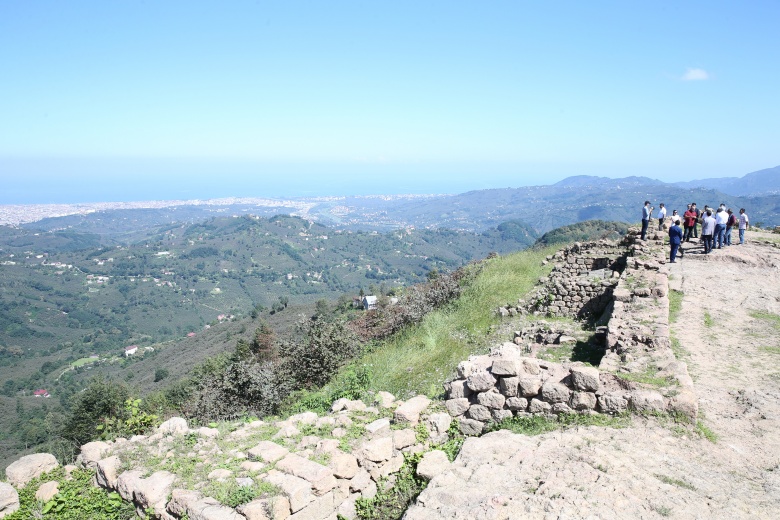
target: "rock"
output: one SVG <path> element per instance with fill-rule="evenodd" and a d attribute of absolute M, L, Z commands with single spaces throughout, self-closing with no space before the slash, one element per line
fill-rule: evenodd
<path fill-rule="evenodd" d="M 452 420 L 449 414 L 441 413 L 434 413 L 429 416 L 427 423 L 432 434 L 446 434 L 452 422 Z"/>
<path fill-rule="evenodd" d="M 286 423 L 281 426 L 279 431 L 272 437 L 275 439 L 281 439 L 294 437 L 299 436 L 301 432 L 293 425 L 289 423 Z"/>
<path fill-rule="evenodd" d="M 451 416 L 456 417 L 464 414 L 469 408 L 471 404 L 468 398 L 457 398 L 445 401 L 445 406 L 448 412 Z"/>
<path fill-rule="evenodd" d="M 538 375 L 540 372 L 540 368 L 537 360 L 528 358 L 524 358 L 522 361 L 523 370 L 526 374 L 533 375 Z"/>
<path fill-rule="evenodd" d="M 500 393 L 490 391 L 492 392 L 485 392 L 478 394 L 477 398 L 479 404 L 488 408 L 495 409 L 502 409 L 504 405 L 506 398 Z"/>
<path fill-rule="evenodd" d="M 516 376 L 518 373 L 518 369 L 516 361 L 511 359 L 495 359 L 492 364 L 491 371 L 492 375 L 497 376 L 503 377 Z"/>
<path fill-rule="evenodd" d="M 354 495 L 349 497 L 340 504 L 337 510 L 337 515 L 347 520 L 353 520 L 357 519 L 356 502 L 358 495 Z"/>
<path fill-rule="evenodd" d="M 243 461 L 240 467 L 245 471 L 252 473 L 256 473 L 262 471 L 266 467 L 265 463 L 257 461 Z"/>
<path fill-rule="evenodd" d="M 279 471 L 273 470 L 267 473 L 265 477 L 266 481 L 280 488 L 289 501 L 292 514 L 296 513 L 316 498 L 311 492 L 311 487 L 307 481 L 301 478 L 283 473 Z"/>
<path fill-rule="evenodd" d="M 423 411 L 430 405 L 430 399 L 423 395 L 419 395 L 411 399 L 410 399 L 396 409 L 394 415 L 395 422 L 407 422 L 416 425 L 419 421 L 419 414 Z"/>
<path fill-rule="evenodd" d="M 327 493 L 336 485 L 336 480 L 331 469 L 320 464 L 295 454 L 289 454 L 283 459 L 277 462 L 275 468 L 280 471 L 303 479 L 309 483 L 314 491 L 315 495 L 321 496 Z M 392 441 L 388 439 L 390 445 L 392 450 Z"/>
<path fill-rule="evenodd" d="M 286 496 L 277 496 L 268 498 L 257 499 L 237 507 L 236 511 L 244 516 L 248 520 L 284 520 L 290 516 L 290 503 Z"/>
<path fill-rule="evenodd" d="M 523 397 L 533 397 L 538 395 L 540 391 L 542 386 L 542 382 L 539 378 L 530 376 L 519 377 L 519 386 L 518 384 L 519 395 Z"/>
<path fill-rule="evenodd" d="M 427 480 L 431 480 L 436 476 L 450 469 L 451 464 L 445 452 L 438 450 L 434 450 L 424 454 L 418 465 L 416 471 L 417 475 Z"/>
<path fill-rule="evenodd" d="M 515 397 L 518 395 L 519 385 L 519 377 L 504 377 L 499 380 L 499 387 L 501 394 L 507 397 Z"/>
<path fill-rule="evenodd" d="M 576 367 L 571 367 L 570 372 L 572 383 L 576 390 L 587 392 L 596 392 L 600 389 L 599 372 L 595 367 L 579 366 L 574 366 Z"/>
<path fill-rule="evenodd" d="M 58 467 L 59 465 L 56 459 L 53 455 L 46 453 L 40 453 L 22 457 L 9 465 L 6 469 L 6 477 L 8 482 L 17 488 L 21 488 L 33 479 Z"/>
<path fill-rule="evenodd" d="M 336 421 L 334 417 L 328 416 L 324 416 L 319 418 L 315 424 L 315 427 L 318 428 L 332 427 L 336 425 Z"/>
<path fill-rule="evenodd" d="M 484 427 L 484 424 L 478 420 L 468 419 L 461 417 L 459 420 L 459 429 L 462 434 L 469 436 L 477 436 L 481 434 Z"/>
<path fill-rule="evenodd" d="M 560 414 L 571 413 L 572 410 L 567 403 L 554 403 L 551 407 L 551 412 L 555 414 Z"/>
<path fill-rule="evenodd" d="M 121 461 L 118 456 L 112 456 L 101 460 L 96 463 L 96 473 L 95 477 L 98 485 L 106 489 L 116 489 L 117 476 L 118 470 L 121 464 Z"/>
<path fill-rule="evenodd" d="M 128 470 L 118 476 L 116 482 L 116 490 L 124 500 L 129 502 L 133 501 L 134 495 L 133 497 L 134 490 L 140 486 L 139 482 L 142 478 L 143 473 L 139 470 Z"/>
<path fill-rule="evenodd" d="M 20 506 L 19 496 L 17 490 L 11 485 L 4 482 L 0 482 L 0 519 L 18 510 Z"/>
<path fill-rule="evenodd" d="M 138 479 L 133 481 L 137 487 L 133 491 L 134 501 L 143 509 L 152 509 L 158 516 L 165 512 L 169 494 L 170 494 L 177 475 L 165 471 L 159 471 L 144 479 Z"/>
<path fill-rule="evenodd" d="M 658 392 L 650 390 L 633 390 L 630 394 L 629 404 L 632 409 L 639 412 L 655 412 L 664 411 L 666 407 L 663 396 Z"/>
<path fill-rule="evenodd" d="M 265 462 L 272 463 L 283 458 L 288 455 L 289 451 L 288 449 L 270 441 L 262 441 L 253 448 L 248 451 L 249 458 L 255 460 L 260 460 Z"/>
<path fill-rule="evenodd" d="M 682 390 L 680 393 L 670 399 L 668 406 L 669 411 L 674 412 L 681 413 L 686 416 L 694 423 L 698 414 L 698 400 L 695 394 L 690 390 Z"/>
<path fill-rule="evenodd" d="M 492 408 L 491 412 L 491 416 L 492 420 L 499 423 L 505 420 L 512 418 L 513 414 L 511 410 L 505 409 L 497 410 Z"/>
<path fill-rule="evenodd" d="M 528 406 L 528 400 L 524 398 L 516 397 L 512 397 L 506 400 L 506 405 L 509 410 L 514 411 L 525 411 Z"/>
<path fill-rule="evenodd" d="M 468 397 L 472 394 L 471 390 L 468 386 L 465 380 L 459 379 L 445 384 L 445 390 L 448 398 L 453 399 Z"/>
<path fill-rule="evenodd" d="M 489 409 L 483 405 L 475 404 L 470 407 L 467 413 L 469 419 L 485 422 L 491 419 L 490 409 Z"/>
<path fill-rule="evenodd" d="M 201 427 L 196 430 L 196 432 L 200 437 L 209 438 L 215 438 L 219 437 L 220 433 L 218 429 L 214 428 L 205 427 Z"/>
<path fill-rule="evenodd" d="M 336 425 L 343 427 L 348 427 L 352 425 L 353 423 L 352 419 L 347 415 L 340 415 L 335 418 Z"/>
<path fill-rule="evenodd" d="M 530 401 L 528 411 L 534 414 L 546 414 L 550 413 L 552 408 L 550 404 L 535 398 Z"/>
<path fill-rule="evenodd" d="M 594 410 L 597 404 L 597 399 L 595 394 L 587 392 L 576 391 L 572 393 L 569 404 L 572 409 L 580 411 L 585 410 Z"/>
<path fill-rule="evenodd" d="M 628 401 L 624 398 L 622 393 L 613 393 L 600 396 L 597 398 L 598 408 L 602 413 L 616 414 L 625 412 L 628 407 Z"/>
<path fill-rule="evenodd" d="M 104 458 L 107 453 L 111 451 L 111 447 L 108 443 L 100 441 L 93 442 L 89 442 L 81 447 L 81 452 L 76 461 L 86 468 L 94 469 L 98 461 Z"/>
<path fill-rule="evenodd" d="M 186 420 L 182 418 L 178 417 L 174 417 L 164 422 L 158 427 L 157 432 L 166 435 L 181 435 L 186 434 L 189 430 Z"/>
<path fill-rule="evenodd" d="M 541 392 L 542 399 L 550 403 L 564 403 L 569 401 L 571 391 L 566 385 L 552 381 L 548 381 L 543 384 Z"/>
<path fill-rule="evenodd" d="M 346 409 L 347 403 L 349 403 L 349 399 L 345 398 L 341 398 L 333 402 L 331 408 L 331 412 L 334 413 L 341 411 Z"/>
<path fill-rule="evenodd" d="M 356 474 L 350 481 L 350 490 L 355 492 L 359 492 L 363 490 L 368 487 L 371 482 L 371 477 L 367 470 L 360 468 Z"/>
<path fill-rule="evenodd" d="M 375 497 L 378 491 L 376 483 L 374 481 L 370 481 L 366 488 L 361 491 L 361 497 L 365 499 L 371 499 Z"/>
<path fill-rule="evenodd" d="M 642 287 L 644 288 L 637 288 L 633 290 L 633 294 L 638 297 L 649 297 L 652 293 L 650 288 Z"/>
<path fill-rule="evenodd" d="M 173 514 L 177 519 L 186 515 L 189 520 L 245 520 L 245 517 L 241 515 L 231 508 L 220 504 L 217 500 L 209 497 L 203 497 L 201 493 L 186 490 L 174 489 L 172 493 L 172 497 L 167 507 L 167 512 Z M 164 517 L 160 514 L 161 518 L 170 519 L 170 515 Z"/>
<path fill-rule="evenodd" d="M 232 476 L 232 472 L 230 470 L 222 468 L 218 468 L 210 472 L 207 477 L 210 481 L 211 480 L 223 481 Z"/>
<path fill-rule="evenodd" d="M 240 487 L 251 487 L 254 485 L 254 481 L 252 478 L 246 477 L 238 477 L 240 478 L 235 478 L 235 480 L 236 484 Z"/>
<path fill-rule="evenodd" d="M 394 449 L 399 450 L 403 449 L 416 443 L 416 432 L 411 429 L 404 429 L 402 430 L 394 430 L 392 433 L 392 437 L 393 445 Z"/>
<path fill-rule="evenodd" d="M 381 418 L 383 419 L 378 419 L 370 423 L 365 427 L 367 432 L 372 436 L 379 436 L 390 433 L 390 420 L 387 418 Z"/>
<path fill-rule="evenodd" d="M 467 384 L 470 389 L 475 392 L 482 392 L 491 389 L 495 386 L 497 381 L 493 375 L 486 371 L 481 371 L 470 375 L 467 379 Z"/>
<path fill-rule="evenodd" d="M 288 417 L 287 421 L 292 424 L 305 425 L 314 425 L 318 419 L 318 415 L 314 412 L 305 412 Z"/>
<path fill-rule="evenodd" d="M 388 392 L 381 391 L 376 393 L 375 399 L 375 403 L 381 408 L 388 408 L 392 405 L 395 400 L 395 396 Z"/>
<path fill-rule="evenodd" d="M 373 440 L 364 443 L 361 448 L 361 451 L 365 458 L 374 462 L 383 462 L 390 459 L 393 453 L 393 438 L 381 438 Z"/>
<path fill-rule="evenodd" d="M 41 502 L 47 502 L 53 498 L 59 491 L 58 486 L 59 482 L 55 481 L 52 481 L 41 484 L 35 494 L 35 498 Z"/>
<path fill-rule="evenodd" d="M 330 492 L 320 497 L 315 499 L 304 508 L 298 512 L 290 516 L 290 520 L 325 520 L 335 513 L 336 504 L 335 504 L 333 492 Z"/>
<path fill-rule="evenodd" d="M 614 301 L 627 303 L 631 301 L 631 293 L 629 290 L 622 288 L 617 288 L 613 290 L 613 297 Z"/>
<path fill-rule="evenodd" d="M 342 479 L 352 479 L 357 473 L 359 468 L 357 460 L 355 456 L 337 450 L 330 453 L 330 458 L 328 465 L 335 477 Z"/>

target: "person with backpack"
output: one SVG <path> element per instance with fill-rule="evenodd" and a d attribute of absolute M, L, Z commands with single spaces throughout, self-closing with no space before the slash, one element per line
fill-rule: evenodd
<path fill-rule="evenodd" d="M 738 220 L 736 216 L 731 209 L 728 209 L 727 214 L 728 214 L 728 218 L 726 226 L 725 239 L 725 246 L 731 246 L 731 237 L 732 227 L 737 224 Z"/>

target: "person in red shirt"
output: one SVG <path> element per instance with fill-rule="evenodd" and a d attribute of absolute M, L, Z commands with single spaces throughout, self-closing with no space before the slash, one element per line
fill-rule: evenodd
<path fill-rule="evenodd" d="M 683 241 L 689 242 L 691 237 L 694 235 L 694 231 L 698 217 L 696 210 L 693 207 L 690 203 L 687 210 L 683 215 L 685 231 L 684 234 Z"/>

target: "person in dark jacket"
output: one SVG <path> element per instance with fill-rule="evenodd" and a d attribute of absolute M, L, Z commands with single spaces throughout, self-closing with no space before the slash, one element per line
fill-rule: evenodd
<path fill-rule="evenodd" d="M 673 220 L 672 225 L 669 230 L 669 234 L 670 246 L 671 249 L 670 254 L 670 263 L 675 263 L 677 254 L 681 244 L 683 236 L 683 231 L 680 226 L 679 219 Z"/>

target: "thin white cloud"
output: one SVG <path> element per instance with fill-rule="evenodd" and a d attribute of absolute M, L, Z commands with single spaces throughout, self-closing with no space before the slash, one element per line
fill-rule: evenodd
<path fill-rule="evenodd" d="M 706 70 L 698 68 L 688 68 L 684 75 L 680 78 L 684 81 L 702 81 L 710 79 L 710 75 Z"/>

